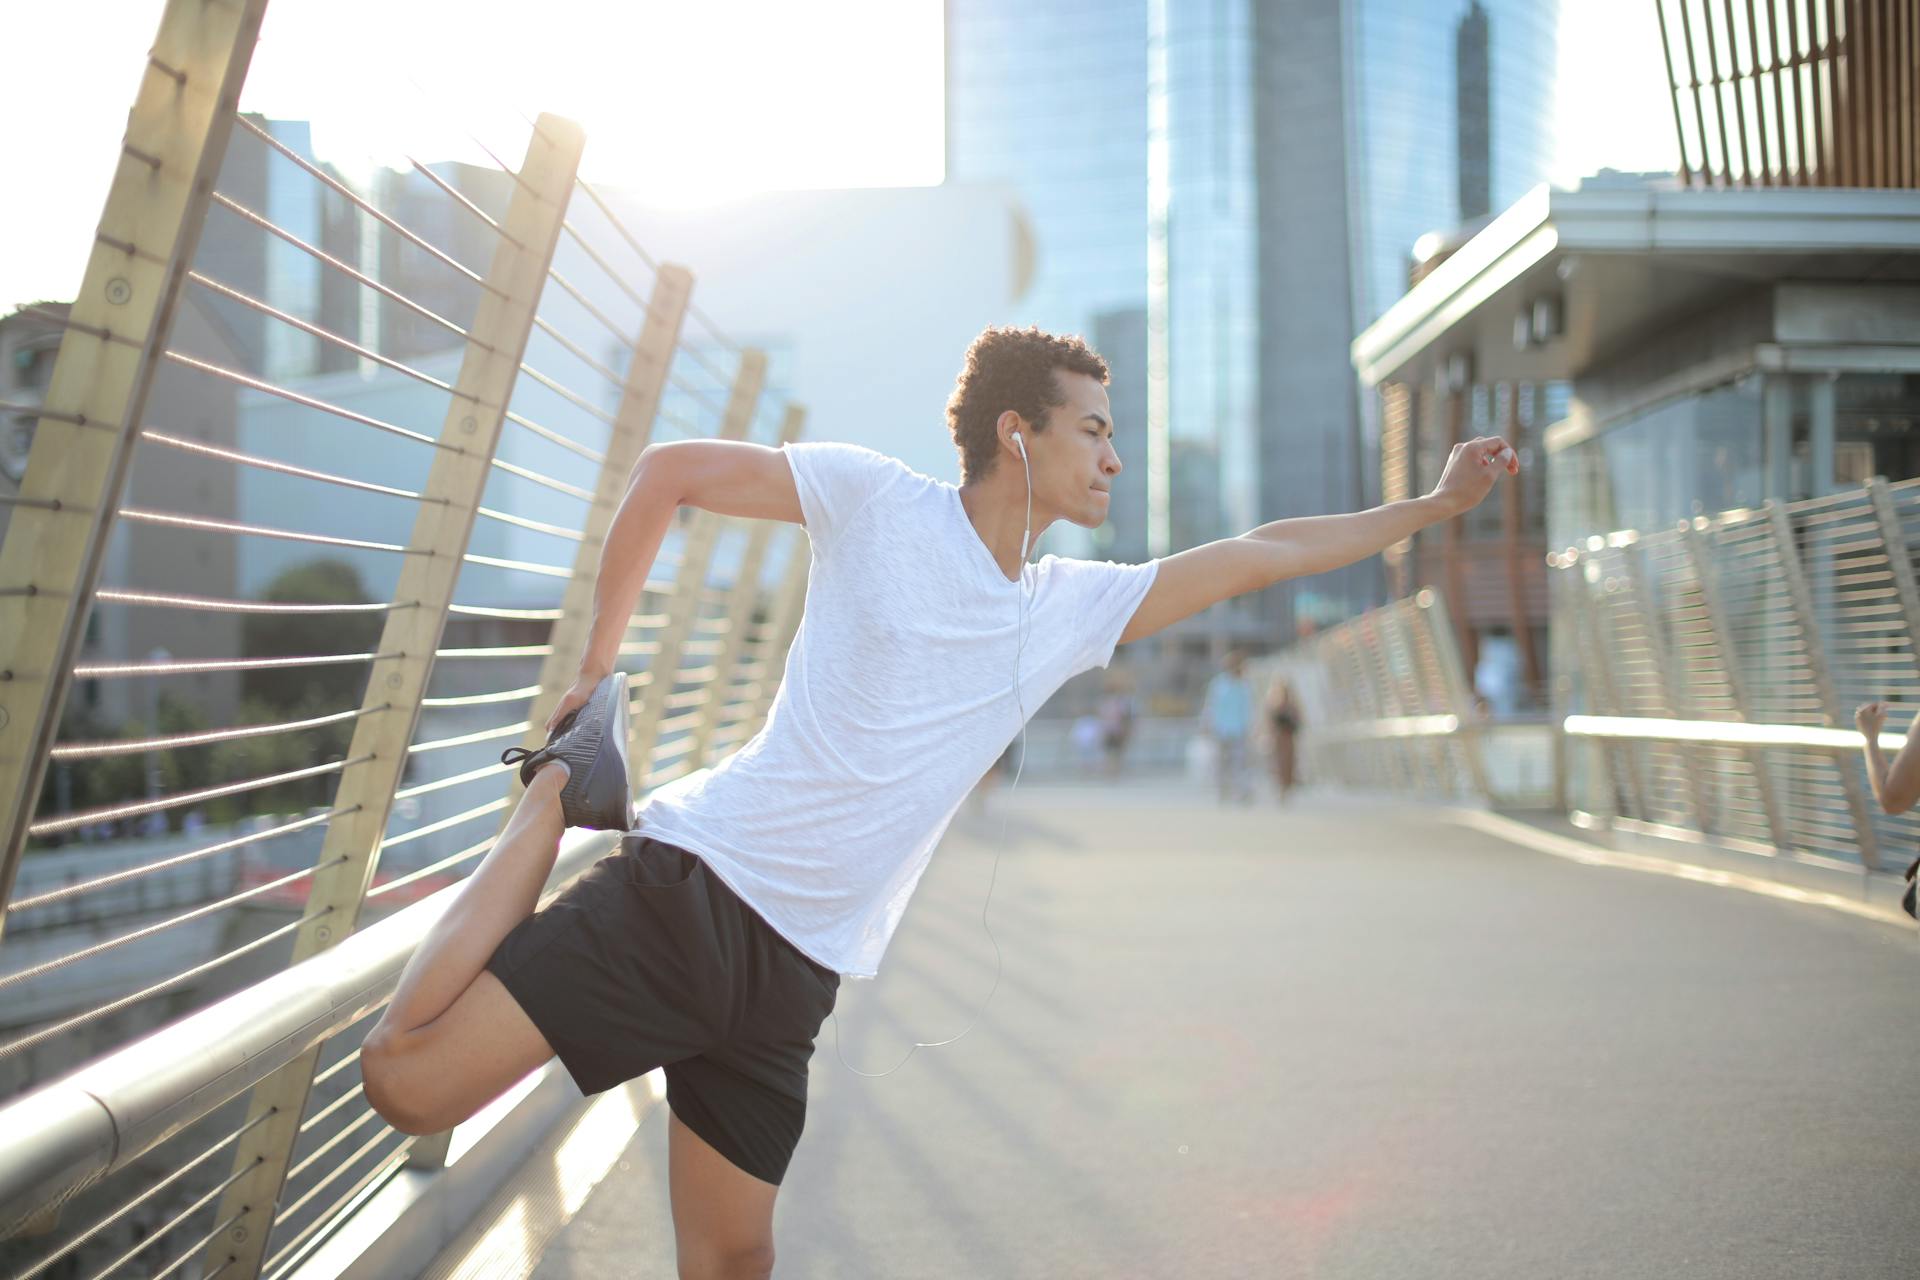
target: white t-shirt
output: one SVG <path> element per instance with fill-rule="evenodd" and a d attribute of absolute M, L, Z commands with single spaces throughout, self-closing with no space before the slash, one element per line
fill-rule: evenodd
<path fill-rule="evenodd" d="M 966 515 L 957 488 L 866 448 L 812 441 L 786 446 L 813 551 L 804 614 L 764 728 L 729 759 L 652 791 L 638 814 L 634 830 L 698 854 L 734 892 L 807 956 L 849 978 L 871 978 L 936 845 L 966 795 L 1019 732 L 1021 705 L 1030 717 L 1072 674 L 1109 663 L 1119 637 L 1156 577 L 1158 560 L 1135 566 L 1045 556 L 1016 582 L 1007 580 Z M 1021 592 L 1028 593 L 1026 640 L 1019 657 L 1021 703 L 1013 692 Z"/>

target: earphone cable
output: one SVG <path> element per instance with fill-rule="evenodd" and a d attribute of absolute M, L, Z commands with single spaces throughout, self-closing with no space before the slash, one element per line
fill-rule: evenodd
<path fill-rule="evenodd" d="M 1027 588 L 1028 568 L 1028 540 L 1031 536 L 1032 508 L 1031 470 L 1023 447 L 1020 451 L 1027 478 L 1027 506 L 1017 583 L 1018 595 L 1013 693 L 1019 720 L 1015 741 L 1020 743 L 1015 776 L 1008 793 L 1009 803 L 1024 771 L 1025 741 L 1027 720 L 1021 686 L 1021 664 L 1030 616 Z M 844 1057 L 837 1017 L 837 1008 L 830 1013 L 834 1021 L 836 1054 L 845 1068 L 865 1078 L 882 1078 L 900 1069 L 920 1047 L 938 1047 L 951 1044 L 968 1034 L 978 1022 L 997 991 L 1002 972 L 1001 951 L 987 921 L 988 913 L 1000 859 L 1005 847 L 1011 809 L 1003 811 L 1003 830 L 996 852 L 982 909 L 982 926 L 995 950 L 995 977 L 985 1000 L 964 1029 L 950 1038 L 933 1042 L 915 1042 L 898 1062 L 884 1072 L 866 1072 L 852 1066 Z"/>

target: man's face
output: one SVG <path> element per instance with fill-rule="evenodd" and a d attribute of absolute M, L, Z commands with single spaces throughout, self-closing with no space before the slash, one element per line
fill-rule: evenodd
<path fill-rule="evenodd" d="M 1105 386 L 1089 374 L 1058 372 L 1053 376 L 1066 401 L 1049 412 L 1045 430 L 1028 433 L 1035 506 L 1087 529 L 1099 526 L 1106 519 L 1112 482 L 1122 467 L 1112 443 L 1112 417 Z"/>

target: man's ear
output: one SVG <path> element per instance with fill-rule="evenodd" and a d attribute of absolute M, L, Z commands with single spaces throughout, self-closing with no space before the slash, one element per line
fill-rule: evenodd
<path fill-rule="evenodd" d="M 1025 423 L 1018 413 L 1008 409 L 1002 413 L 996 421 L 996 432 L 1001 448 L 1010 452 L 1016 451 L 1011 438 L 1016 434 L 1024 434 Z"/>

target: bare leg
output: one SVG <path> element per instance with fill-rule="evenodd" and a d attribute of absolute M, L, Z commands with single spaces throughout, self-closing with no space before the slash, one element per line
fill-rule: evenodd
<path fill-rule="evenodd" d="M 778 1188 L 738 1169 L 675 1116 L 669 1118 L 669 1177 L 671 1212 L 675 1227 L 678 1269 L 681 1280 L 758 1280 L 771 1274 L 774 1260 L 773 1213 Z"/>
<path fill-rule="evenodd" d="M 425 1026 L 446 1012 L 474 981 L 509 930 L 532 913 L 556 859 L 564 827 L 559 796 L 569 771 L 557 762 L 539 769 L 519 802 L 501 836 L 409 959 L 391 1002 L 368 1039 L 402 1035 Z"/>
<path fill-rule="evenodd" d="M 366 1098 L 375 1111 L 400 1131 L 411 1134 L 439 1133 L 465 1120 L 488 1101 L 553 1057 L 554 1051 L 502 982 L 484 967 L 507 932 L 532 913 L 557 855 L 562 823 L 558 795 L 567 773 L 564 765 L 545 767 L 535 776 L 501 836 L 409 959 L 390 1004 L 362 1044 L 361 1065 Z"/>

